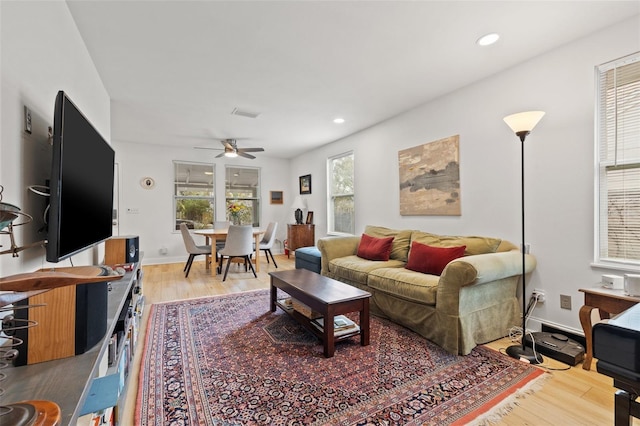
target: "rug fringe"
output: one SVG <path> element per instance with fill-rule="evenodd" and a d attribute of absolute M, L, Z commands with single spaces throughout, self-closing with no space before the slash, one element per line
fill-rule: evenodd
<path fill-rule="evenodd" d="M 465 425 L 470 426 L 490 426 L 499 423 L 502 419 L 504 417 L 509 414 L 519 405 L 518 401 L 540 390 L 544 385 L 552 376 L 550 373 L 545 373 L 531 381 L 511 395 L 506 398 L 489 411 L 479 416 Z"/>

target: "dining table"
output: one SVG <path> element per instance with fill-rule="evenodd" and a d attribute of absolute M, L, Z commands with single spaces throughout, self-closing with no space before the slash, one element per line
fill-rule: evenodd
<path fill-rule="evenodd" d="M 207 245 L 211 244 L 211 261 L 215 262 L 217 258 L 216 253 L 216 242 L 226 240 L 229 228 L 225 227 L 226 228 L 218 228 L 198 229 L 193 231 L 193 235 L 201 235 L 205 237 L 206 243 Z M 265 231 L 257 227 L 253 227 L 253 235 L 255 239 L 255 257 L 253 261 L 256 273 L 260 271 L 260 264 L 259 260 L 260 254 L 259 246 L 260 242 L 260 237 Z M 212 276 L 216 276 L 218 272 L 218 267 L 212 267 L 211 272 Z"/>

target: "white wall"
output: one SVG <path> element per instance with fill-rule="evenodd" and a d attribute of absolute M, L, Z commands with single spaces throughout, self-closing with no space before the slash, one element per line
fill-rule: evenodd
<path fill-rule="evenodd" d="M 253 167 L 260 168 L 261 184 L 261 226 L 265 228 L 268 222 L 275 221 L 279 223 L 276 237 L 279 242 L 274 245 L 273 253 L 283 250 L 281 243 L 286 237 L 286 223 L 291 222 L 294 216 L 290 206 L 293 200 L 292 194 L 284 184 L 289 178 L 289 160 L 270 158 L 260 153 L 255 160 L 214 158 L 216 153 L 186 148 L 169 147 L 114 141 L 114 147 L 119 170 L 119 235 L 138 235 L 140 239 L 140 250 L 144 252 L 143 264 L 183 262 L 188 258 L 180 232 L 174 229 L 173 214 L 174 209 L 173 200 L 173 160 L 190 162 L 213 163 L 215 167 L 216 208 L 217 220 L 225 220 L 225 165 Z M 284 191 L 284 205 L 270 205 L 269 196 L 272 190 Z M 156 183 L 153 189 L 143 189 L 140 184 L 141 179 L 148 176 L 153 178 Z M 204 244 L 204 238 L 195 237 L 196 243 Z M 135 209 L 140 213 L 134 214 L 127 213 L 128 209 Z M 159 253 L 162 247 L 167 249 L 167 255 Z"/>
<path fill-rule="evenodd" d="M 53 125 L 54 101 L 58 90 L 65 90 L 105 139 L 110 140 L 110 99 L 81 38 L 65 2 L 59 1 L 31 2 L 4 2 L 0 3 L 0 63 L 1 67 L 0 142 L 0 184 L 4 186 L 3 201 L 19 206 L 23 211 L 35 217 L 33 222 L 24 226 L 16 227 L 16 244 L 22 245 L 38 241 L 47 237 L 37 231 L 43 224 L 42 216 L 46 203 L 44 199 L 27 190 L 28 185 L 43 185 L 50 174 L 51 160 L 51 149 L 47 141 L 47 127 Z M 0 276 L 32 271 L 46 266 L 44 249 L 37 247 L 22 251 L 17 259 L 7 255 L 0 256 Z M 93 264 L 100 255 L 97 249 L 74 256 L 74 265 Z M 32 110 L 33 130 L 30 135 L 23 131 L 23 109 L 26 104 Z M 10 242 L 8 235 L 0 235 L 0 251 L 9 248 Z M 68 260 L 56 266 L 69 266 Z"/>
<path fill-rule="evenodd" d="M 293 215 L 289 208 L 294 195 L 298 193 L 298 176 L 312 174 L 312 194 L 305 196 L 310 210 L 315 212 L 316 238 L 326 234 L 326 157 L 354 150 L 356 162 L 356 233 L 361 233 L 367 223 L 451 234 L 475 234 L 501 237 L 518 243 L 520 239 L 520 144 L 501 119 L 507 114 L 538 108 L 548 113 L 526 142 L 526 171 L 527 239 L 539 263 L 527 287 L 545 289 L 548 301 L 533 314 L 548 323 L 579 330 L 578 311 L 583 296 L 577 289 L 595 285 L 605 271 L 589 266 L 593 259 L 593 153 L 594 65 L 640 50 L 639 17 L 565 46 L 347 138 L 288 161 L 262 157 L 252 161 L 233 161 L 262 169 L 263 223 L 276 219 L 281 225 L 277 238 L 282 241 Z M 47 126 L 51 125 L 56 91 L 64 89 L 106 139 L 110 139 L 109 97 L 63 1 L 38 2 L 0 2 L 1 107 L 0 114 L 0 184 L 4 185 L 4 201 L 18 205 L 37 218 L 44 203 L 26 189 L 28 185 L 41 184 L 48 173 L 50 151 L 46 142 Z M 203 153 L 188 149 L 153 147 L 114 141 L 120 172 L 120 235 L 138 234 L 147 263 L 187 259 L 179 235 L 172 230 L 172 160 L 199 161 Z M 400 217 L 397 151 L 459 133 L 460 139 L 462 216 L 458 217 Z M 44 251 L 38 248 L 23 251 L 18 258 L 0 255 L 0 277 L 45 267 Z M 38 219 L 16 232 L 19 245 L 40 240 Z M 23 105 L 33 110 L 33 134 L 23 132 Z M 74 264 L 95 263 L 101 254 L 97 251 L 74 256 Z M 269 190 L 285 190 L 284 205 L 268 205 Z M 223 193 L 224 161 L 216 162 L 217 193 Z M 145 191 L 139 185 L 139 178 L 152 175 L 157 181 L 155 190 Z M 559 309 L 559 294 L 572 295 L 573 310 Z M 123 214 L 127 207 L 139 208 L 139 215 Z M 3 250 L 8 244 L 7 236 L 0 235 Z M 165 245 L 170 253 L 160 256 L 158 250 Z"/>
<path fill-rule="evenodd" d="M 544 110 L 547 114 L 525 142 L 526 238 L 539 265 L 527 283 L 527 295 L 535 288 L 546 290 L 547 302 L 537 308 L 529 325 L 535 327 L 536 319 L 577 332 L 581 330 L 577 313 L 584 300 L 579 288 L 596 286 L 604 270 L 592 268 L 594 239 L 594 66 L 640 50 L 640 16 L 621 24 L 579 40 L 455 92 L 359 133 L 296 158 L 291 166 L 293 176 L 312 173 L 314 192 L 306 198 L 311 210 L 316 210 L 316 238 L 326 235 L 326 158 L 350 150 L 354 150 L 356 166 L 356 235 L 368 224 L 407 229 L 417 229 L 444 234 L 497 236 L 519 244 L 521 240 L 520 142 L 501 119 L 508 114 L 530 110 Z M 399 216 L 398 151 L 450 136 L 460 134 L 461 191 L 462 215 L 458 217 Z M 572 310 L 560 310 L 560 293 L 572 296 Z"/>

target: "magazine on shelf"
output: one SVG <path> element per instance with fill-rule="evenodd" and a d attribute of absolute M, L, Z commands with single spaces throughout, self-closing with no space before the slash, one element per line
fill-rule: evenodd
<path fill-rule="evenodd" d="M 284 309 L 288 312 L 292 310 L 293 310 L 293 306 L 292 299 L 290 298 L 285 298 L 283 299 L 278 299 L 277 301 L 283 309 Z"/>
<path fill-rule="evenodd" d="M 334 336 L 338 336 L 346 334 L 353 333 L 359 331 L 359 326 L 354 322 L 342 314 L 334 317 Z M 310 321 L 318 330 L 323 331 L 324 329 L 324 319 L 321 317 Z"/>

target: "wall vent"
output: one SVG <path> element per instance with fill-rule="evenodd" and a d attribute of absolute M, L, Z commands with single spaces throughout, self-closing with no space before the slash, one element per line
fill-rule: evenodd
<path fill-rule="evenodd" d="M 237 107 L 232 110 L 231 115 L 235 115 L 253 119 L 257 118 L 260 114 L 239 109 Z"/>

